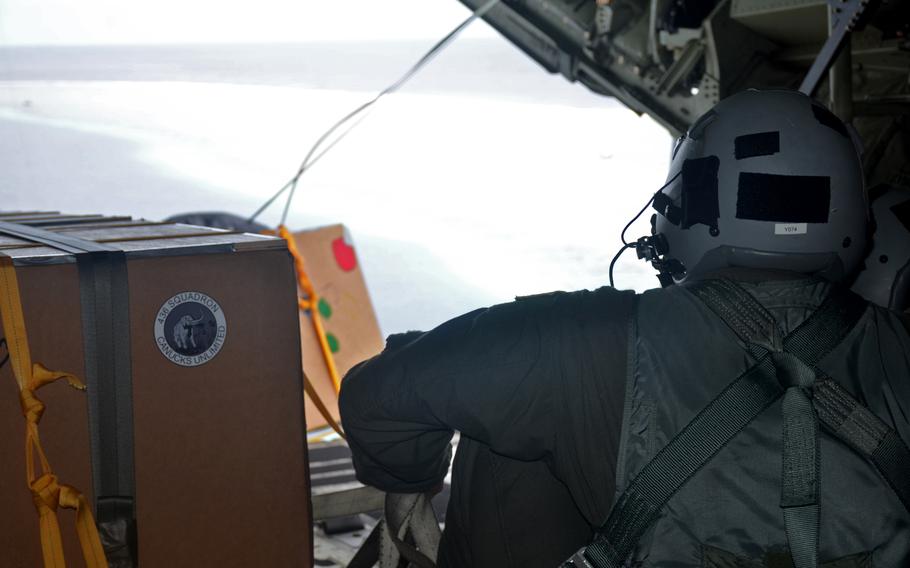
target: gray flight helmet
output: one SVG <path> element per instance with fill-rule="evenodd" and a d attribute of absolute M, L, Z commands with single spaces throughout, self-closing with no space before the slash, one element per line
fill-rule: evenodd
<path fill-rule="evenodd" d="M 674 147 L 667 186 L 655 195 L 654 207 L 659 213 L 652 221 L 653 242 L 663 257 L 656 263 L 662 283 L 685 281 L 689 277 L 727 267 L 778 269 L 815 274 L 837 282 L 850 276 L 859 266 L 866 253 L 868 213 L 861 162 L 856 146 L 844 124 L 824 107 L 800 92 L 781 90 L 748 90 L 727 98 L 698 119 Z"/>
<path fill-rule="evenodd" d="M 910 188 L 881 185 L 869 192 L 872 197 L 871 208 L 875 229 L 872 239 L 872 245 L 863 267 L 853 286 L 853 290 L 868 300 L 881 306 L 897 311 L 905 311 L 910 309 Z"/>

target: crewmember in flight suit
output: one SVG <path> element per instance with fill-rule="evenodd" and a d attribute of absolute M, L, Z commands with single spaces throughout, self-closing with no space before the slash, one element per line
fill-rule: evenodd
<path fill-rule="evenodd" d="M 359 480 L 389 492 L 423 493 L 439 486 L 448 471 L 453 430 L 462 434 L 453 465 L 451 497 L 437 563 L 446 567 L 557 567 L 571 557 L 574 566 L 711 567 L 894 567 L 910 565 L 910 354 L 910 332 L 896 313 L 869 305 L 840 286 L 856 271 L 866 251 L 867 212 L 860 161 L 846 128 L 836 117 L 804 95 L 787 91 L 749 91 L 728 98 L 698 120 L 675 147 L 667 184 L 654 197 L 653 234 L 631 245 L 660 270 L 664 287 L 639 295 L 610 288 L 535 296 L 465 314 L 429 332 L 391 336 L 384 352 L 352 369 L 341 386 L 341 411 Z"/>

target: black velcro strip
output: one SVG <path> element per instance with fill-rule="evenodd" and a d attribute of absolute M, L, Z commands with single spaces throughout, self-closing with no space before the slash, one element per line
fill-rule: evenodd
<path fill-rule="evenodd" d="M 790 223 L 827 223 L 829 217 L 830 199 L 830 178 L 826 176 L 794 176 L 758 173 L 740 172 L 736 215 L 738 219 Z"/>
<path fill-rule="evenodd" d="M 895 205 L 890 208 L 892 212 L 901 224 L 905 227 L 908 232 L 910 232 L 910 200 Z"/>
<path fill-rule="evenodd" d="M 835 115 L 827 109 L 819 104 L 813 102 L 811 106 L 813 114 L 818 122 L 834 130 L 841 135 L 849 139 L 850 136 L 843 122 Z"/>
<path fill-rule="evenodd" d="M 681 209 L 673 204 L 672 200 L 666 195 L 660 191 L 655 194 L 653 201 L 653 208 L 663 216 L 671 223 L 678 226 L 680 224 L 681 216 Z"/>
<path fill-rule="evenodd" d="M 689 129 L 686 135 L 686 137 L 692 140 L 699 140 L 706 129 L 713 121 L 717 119 L 717 114 L 714 110 L 710 110 L 701 116 Z"/>
<path fill-rule="evenodd" d="M 684 160 L 682 168 L 682 183 L 681 206 L 682 210 L 681 229 L 687 229 L 696 224 L 702 224 L 716 228 L 719 216 L 718 183 L 719 157 L 715 156 L 707 156 L 702 158 Z"/>
<path fill-rule="evenodd" d="M 735 148 L 735 157 L 737 160 L 754 157 L 770 155 L 780 152 L 780 136 L 778 131 L 745 135 L 737 137 L 734 142 Z"/>

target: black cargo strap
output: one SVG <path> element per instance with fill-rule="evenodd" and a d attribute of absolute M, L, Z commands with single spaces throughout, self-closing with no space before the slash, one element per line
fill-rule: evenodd
<path fill-rule="evenodd" d="M 133 420 L 127 268 L 124 254 L 120 251 L 90 253 L 85 261 L 77 257 L 79 271 L 86 373 L 89 386 L 89 415 L 92 438 L 92 456 L 94 485 L 96 498 L 96 518 L 104 547 L 112 568 L 134 566 L 136 558 L 135 496 L 133 441 Z"/>
<path fill-rule="evenodd" d="M 740 337 L 757 360 L 754 365 L 730 384 L 686 426 L 646 465 L 620 497 L 592 544 L 575 555 L 567 564 L 600 568 L 620 568 L 650 525 L 656 520 L 667 501 L 737 434 L 774 402 L 783 396 L 784 420 L 783 481 L 781 504 L 795 568 L 817 567 L 819 505 L 817 419 L 807 393 L 818 376 L 814 365 L 841 342 L 866 310 L 865 302 L 847 293 L 836 291 L 796 330 L 784 337 L 772 315 L 741 287 L 728 280 L 709 280 L 686 288 L 713 310 Z"/>
<path fill-rule="evenodd" d="M 0 232 L 68 252 L 75 256 L 79 273 L 85 372 L 87 388 L 96 519 L 105 553 L 112 568 L 136 566 L 135 487 L 134 475 L 133 422 L 128 283 L 125 254 L 120 250 L 95 242 L 20 224 L 0 222 Z"/>
<path fill-rule="evenodd" d="M 19 238 L 43 244 L 75 255 L 77 259 L 87 253 L 112 251 L 117 250 L 102 244 L 61 233 L 57 233 L 21 224 L 0 221 L 0 233 Z"/>

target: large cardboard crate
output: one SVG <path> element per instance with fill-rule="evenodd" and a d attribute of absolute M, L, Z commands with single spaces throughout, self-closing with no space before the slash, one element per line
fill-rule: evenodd
<path fill-rule="evenodd" d="M 6 214 L 0 214 L 0 222 L 14 222 L 106 244 L 125 253 L 128 284 L 128 313 L 136 519 L 139 564 L 144 567 L 312 567 L 312 531 L 296 287 L 291 258 L 282 239 L 180 225 L 96 216 L 66 216 L 53 213 Z M 49 368 L 87 376 L 79 268 L 73 254 L 0 232 L 0 252 L 14 258 L 33 359 Z M 23 446 L 25 423 L 19 407 L 17 386 L 9 365 L 0 368 L 0 547 L 0 566 L 37 568 L 42 565 L 37 516 L 26 482 Z M 90 408 L 87 396 L 60 381 L 37 392 L 47 407 L 40 425 L 42 443 L 60 482 L 74 486 L 94 499 Z M 73 566 L 83 565 L 70 510 L 59 510 L 67 559 Z"/>

